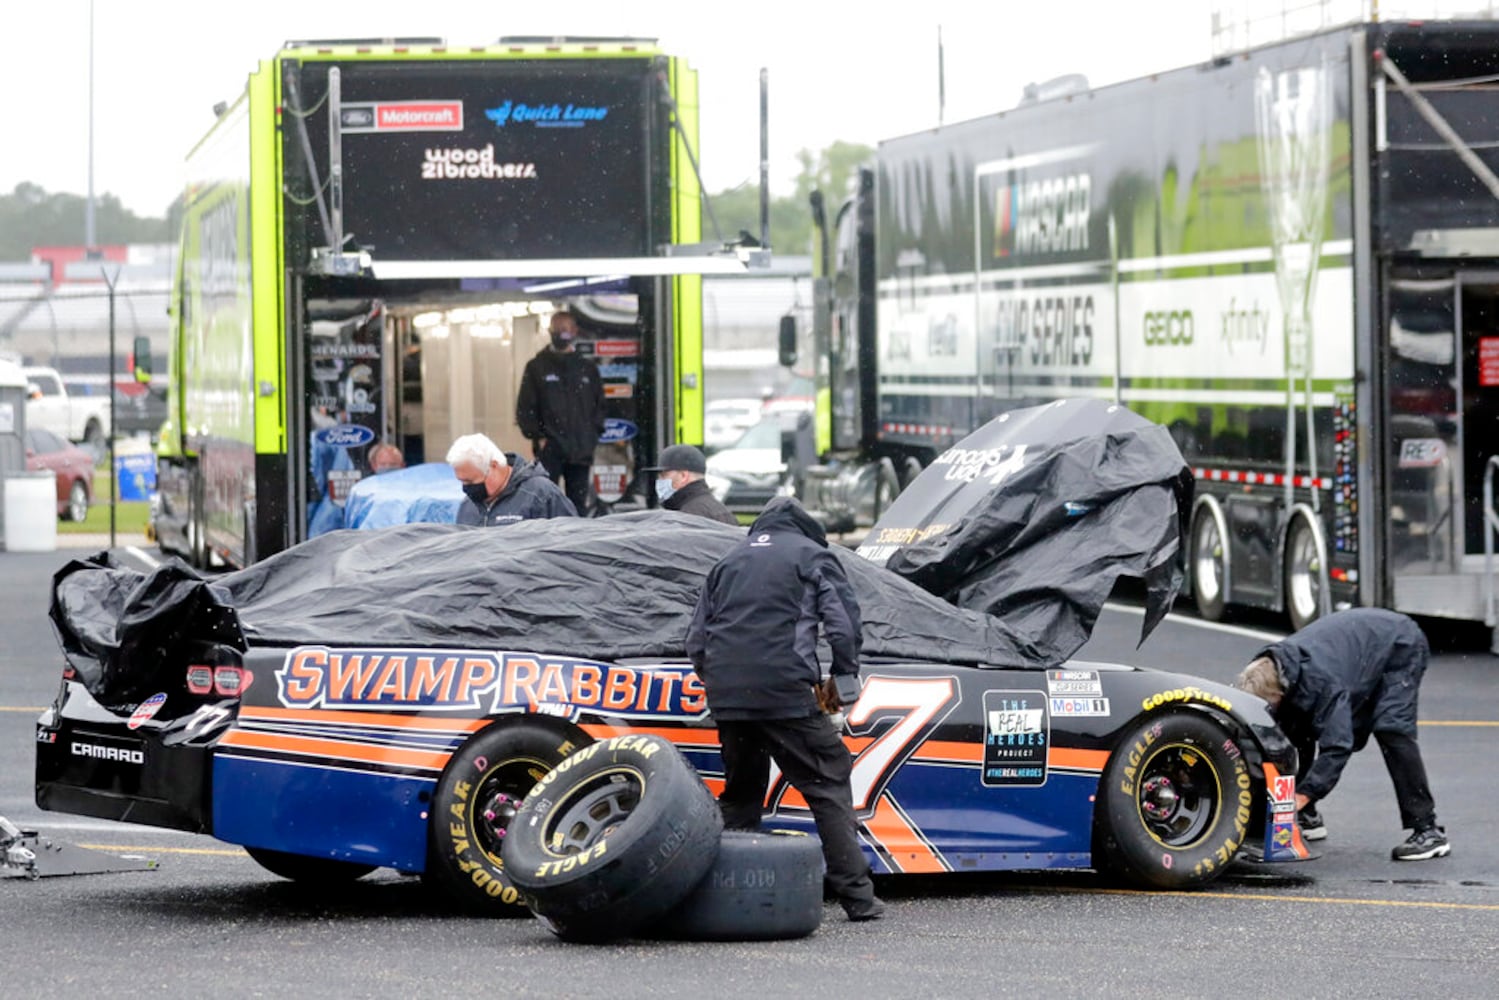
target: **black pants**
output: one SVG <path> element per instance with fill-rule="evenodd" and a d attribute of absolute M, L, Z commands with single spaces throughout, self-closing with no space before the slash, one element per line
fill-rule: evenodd
<path fill-rule="evenodd" d="M 556 483 L 560 476 L 565 494 L 573 504 L 579 516 L 587 516 L 591 489 L 591 463 L 585 462 L 580 463 L 564 462 L 558 452 L 549 447 L 543 449 L 538 458 L 552 480 Z"/>
<path fill-rule="evenodd" d="M 800 792 L 812 811 L 827 863 L 827 882 L 844 906 L 870 902 L 874 897 L 869 865 L 859 844 L 850 783 L 851 757 L 829 720 L 821 714 L 802 718 L 746 721 L 721 720 L 717 723 L 725 774 L 725 788 L 719 800 L 726 828 L 755 830 L 760 826 L 772 757 L 789 782 Z"/>

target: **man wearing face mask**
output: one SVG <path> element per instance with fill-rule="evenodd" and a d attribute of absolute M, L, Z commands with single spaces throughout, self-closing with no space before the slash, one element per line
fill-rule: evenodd
<path fill-rule="evenodd" d="M 500 526 L 522 520 L 577 515 L 574 506 L 537 464 L 527 462 L 516 454 L 503 452 L 484 434 L 473 434 L 458 438 L 449 449 L 447 461 L 462 486 L 466 499 L 459 509 L 455 522 L 461 525 Z"/>
<path fill-rule="evenodd" d="M 553 482 L 562 477 L 567 495 L 579 513 L 587 510 L 594 450 L 604 427 L 604 397 L 600 373 L 595 362 L 575 352 L 578 324 L 572 313 L 564 309 L 552 315 L 549 322 L 551 344 L 526 363 L 517 398 L 516 419 L 522 433 L 533 442 L 533 453 Z"/>
<path fill-rule="evenodd" d="M 690 445 L 679 444 L 667 447 L 661 452 L 658 465 L 642 470 L 659 474 L 655 484 L 656 493 L 663 508 L 701 516 L 738 527 L 739 523 L 733 514 L 718 500 L 714 497 L 704 481 L 706 466 L 705 458 L 700 450 Z"/>

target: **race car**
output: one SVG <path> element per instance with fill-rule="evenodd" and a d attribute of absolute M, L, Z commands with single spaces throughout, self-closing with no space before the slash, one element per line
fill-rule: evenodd
<path fill-rule="evenodd" d="M 711 790 L 722 788 L 722 765 L 702 686 L 682 650 L 701 581 L 718 558 L 744 539 L 743 530 L 676 513 L 648 511 L 596 519 L 529 521 L 495 530 L 424 524 L 323 535 L 240 572 L 207 581 L 175 561 L 146 576 L 117 566 L 105 554 L 67 565 L 55 578 L 52 613 L 67 661 L 59 697 L 37 722 L 37 802 L 42 808 L 205 833 L 243 847 L 268 870 L 295 879 L 352 879 L 381 866 L 421 874 L 463 907 L 496 914 L 523 910 L 499 856 L 508 823 L 534 785 L 572 752 L 596 740 L 651 734 L 678 746 Z M 862 836 L 876 874 L 1100 867 L 1153 887 L 1205 886 L 1243 853 L 1272 861 L 1306 856 L 1293 811 L 1296 753 L 1258 698 L 1188 676 L 1070 658 L 1097 614 L 1078 591 L 1052 598 L 1053 615 L 1022 585 L 1004 592 L 1024 615 L 958 606 L 887 567 L 904 559 L 932 579 L 1002 578 L 1005 571 L 966 554 L 959 575 L 939 571 L 962 546 L 892 553 L 890 539 L 953 541 L 954 533 L 891 528 L 872 556 L 837 549 L 863 609 L 862 692 L 844 722 Z M 1135 495 L 1112 481 L 1103 493 L 1068 493 L 1089 515 L 1064 512 L 1061 533 L 1092 517 L 1110 548 L 1133 545 L 1109 511 L 1134 511 Z M 812 829 L 805 802 L 777 776 L 767 791 L 767 826 Z M 1145 496 L 1175 522 L 1180 477 L 1151 467 Z M 1147 582 L 1174 566 L 1153 539 L 1137 549 Z M 1031 444 L 1011 469 L 1023 484 L 1029 462 L 1045 464 L 1049 449 Z M 930 469 L 950 485 L 945 510 L 974 480 L 945 479 L 950 463 Z M 1110 430 L 1109 464 L 1127 457 L 1129 433 Z M 971 505 L 954 530 L 959 535 L 986 515 Z M 1064 547 L 1088 555 L 1080 533 Z M 1050 542 L 1027 541 L 1032 558 Z"/>

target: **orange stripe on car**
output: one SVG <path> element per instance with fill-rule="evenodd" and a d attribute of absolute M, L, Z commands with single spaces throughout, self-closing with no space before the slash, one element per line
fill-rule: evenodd
<path fill-rule="evenodd" d="M 892 865 L 906 873 L 935 873 L 949 871 L 950 867 L 920 836 L 916 830 L 888 797 L 882 795 L 877 802 L 874 814 L 862 823 L 871 837 L 878 843 Z"/>
<path fill-rule="evenodd" d="M 349 726 L 362 725 L 440 731 L 474 732 L 488 725 L 493 719 L 446 718 L 344 710 L 295 709 L 241 706 L 238 718 L 242 721 L 334 723 Z"/>
<path fill-rule="evenodd" d="M 331 739 L 257 732 L 244 730 L 231 730 L 220 742 L 219 746 L 318 756 L 336 759 L 420 769 L 441 770 L 450 758 L 450 753 L 417 750 L 399 747 L 352 743 Z"/>

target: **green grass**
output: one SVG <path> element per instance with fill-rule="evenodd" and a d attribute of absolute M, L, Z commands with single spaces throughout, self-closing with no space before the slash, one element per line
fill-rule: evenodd
<path fill-rule="evenodd" d="M 108 533 L 110 529 L 111 504 L 114 499 L 117 480 L 111 475 L 107 462 L 96 468 L 94 480 L 94 497 L 84 522 L 76 522 L 59 519 L 57 531 L 61 534 L 96 533 Z M 115 530 L 117 534 L 143 534 L 149 519 L 149 501 L 121 501 L 115 509 Z"/>

